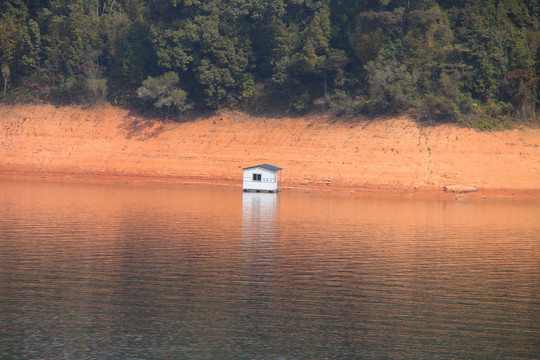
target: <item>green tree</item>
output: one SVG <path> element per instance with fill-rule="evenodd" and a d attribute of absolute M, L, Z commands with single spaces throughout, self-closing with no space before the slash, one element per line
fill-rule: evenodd
<path fill-rule="evenodd" d="M 58 99 L 65 101 L 74 101 L 84 99 L 87 92 L 87 79 L 84 73 L 88 57 L 95 52 L 103 53 L 104 45 L 103 40 L 100 35 L 100 20 L 97 3 L 89 0 L 82 0 L 70 2 L 57 0 L 51 0 L 48 6 L 38 11 L 37 20 L 42 30 L 41 43 L 41 51 L 43 58 L 39 70 L 52 89 L 52 93 L 56 95 Z"/>
<path fill-rule="evenodd" d="M 158 109 L 166 108 L 167 112 L 171 110 L 184 111 L 188 110 L 192 105 L 187 100 L 187 93 L 177 86 L 179 82 L 179 76 L 174 72 L 169 72 L 157 77 L 149 77 L 143 82 L 142 86 L 138 88 L 137 93 L 139 98 L 152 102 L 154 107 Z"/>
<path fill-rule="evenodd" d="M 272 78 L 275 83 L 284 86 L 290 99 L 290 105 L 294 110 L 301 111 L 309 110 L 314 99 L 322 96 L 327 102 L 330 90 L 329 86 L 337 83 L 328 81 L 328 74 L 336 75 L 342 71 L 348 59 L 344 51 L 331 46 L 332 31 L 330 17 L 330 8 L 324 3 L 313 3 L 305 2 L 301 8 L 302 17 L 298 19 L 288 19 L 289 23 L 285 25 L 284 19 L 273 23 L 275 36 L 274 49 L 274 57 L 272 61 L 274 71 Z"/>
<path fill-rule="evenodd" d="M 87 55 L 82 66 L 87 96 L 91 102 L 102 102 L 106 101 L 107 89 L 107 80 L 103 76 L 103 70 L 100 63 L 101 51 L 97 50 Z"/>
<path fill-rule="evenodd" d="M 10 81 L 24 73 L 29 71 L 36 66 L 39 48 L 40 38 L 39 28 L 34 20 L 29 19 L 28 9 L 22 0 L 10 0 L 0 3 L 0 61 L 1 75 L 3 88 L 2 92 L 5 97 Z"/>
<path fill-rule="evenodd" d="M 233 103 L 251 95 L 254 87 L 254 79 L 251 71 L 253 67 L 253 56 L 249 34 L 251 26 L 251 16 L 258 16 L 249 0 L 236 0 L 234 6 L 221 0 L 201 1 L 183 1 L 161 2 L 161 8 L 156 8 L 157 12 L 162 13 L 164 8 L 176 17 L 167 21 L 162 21 L 152 27 L 153 43 L 158 65 L 165 70 L 172 70 L 182 73 L 195 92 L 207 106 L 218 108 L 224 103 Z"/>
<path fill-rule="evenodd" d="M 369 85 L 369 99 L 367 108 L 371 114 L 391 113 L 412 108 L 416 106 L 417 92 L 417 80 L 407 68 L 405 64 L 401 63 L 387 53 L 379 56 L 376 60 L 371 61 L 365 66 L 367 81 Z"/>

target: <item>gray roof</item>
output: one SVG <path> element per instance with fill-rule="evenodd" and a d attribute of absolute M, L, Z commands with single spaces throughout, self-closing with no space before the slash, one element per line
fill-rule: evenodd
<path fill-rule="evenodd" d="M 272 165 L 266 164 L 260 164 L 262 165 L 258 165 L 245 168 L 242 170 L 246 170 L 256 168 L 258 167 L 266 169 L 272 171 L 278 171 L 283 169 Z"/>

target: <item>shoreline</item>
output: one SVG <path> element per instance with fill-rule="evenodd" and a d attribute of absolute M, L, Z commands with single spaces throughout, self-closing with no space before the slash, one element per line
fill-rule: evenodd
<path fill-rule="evenodd" d="M 525 201 L 540 202 L 540 189 L 480 189 L 474 192 L 456 192 L 430 188 L 419 189 L 397 188 L 390 188 L 382 186 L 360 187 L 295 184 L 282 185 L 282 191 L 327 193 L 337 195 L 364 198 L 423 200 L 457 200 L 480 201 Z M 137 175 L 82 173 L 65 172 L 47 173 L 42 172 L 29 174 L 25 172 L 13 171 L 0 171 L 0 181 L 13 181 L 36 182 L 75 184 L 112 185 L 154 185 L 158 186 L 163 185 L 167 186 L 176 185 L 184 186 L 193 185 L 237 188 L 240 193 L 242 192 L 242 184 L 237 182 L 222 180 L 211 181 L 187 177 L 165 177 L 141 174 Z"/>
<path fill-rule="evenodd" d="M 177 122 L 165 122 L 161 119 L 143 118 L 124 109 L 107 105 L 89 108 L 73 107 L 55 107 L 51 105 L 26 105 L 12 106 L 0 105 L 0 179 L 17 180 L 93 183 L 166 184 L 205 184 L 241 187 L 243 168 L 267 162 L 283 168 L 282 189 L 288 191 L 313 191 L 358 196 L 416 199 L 527 200 L 540 201 L 540 129 L 523 127 L 495 132 L 480 132 L 451 125 L 422 126 L 407 116 L 388 119 L 367 120 L 336 119 L 325 115 L 293 118 L 277 118 L 255 117 L 236 112 L 220 112 L 204 118 L 187 119 Z M 456 193 L 443 190 L 448 185 L 477 186 L 477 192 Z"/>

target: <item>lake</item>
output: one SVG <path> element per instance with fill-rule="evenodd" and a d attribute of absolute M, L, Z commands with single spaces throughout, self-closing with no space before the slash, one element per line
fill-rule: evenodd
<path fill-rule="evenodd" d="M 0 359 L 540 359 L 540 203 L 512 201 L 431 201 L 365 198 L 343 194 L 285 191 L 280 194 L 243 194 L 240 188 L 196 185 L 100 185 L 2 181 L 0 185 Z"/>

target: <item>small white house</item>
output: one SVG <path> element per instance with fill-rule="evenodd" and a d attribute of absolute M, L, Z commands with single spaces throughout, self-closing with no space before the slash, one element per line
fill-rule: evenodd
<path fill-rule="evenodd" d="M 267 164 L 260 165 L 244 168 L 243 187 L 244 192 L 279 192 L 281 185 L 281 168 Z"/>

